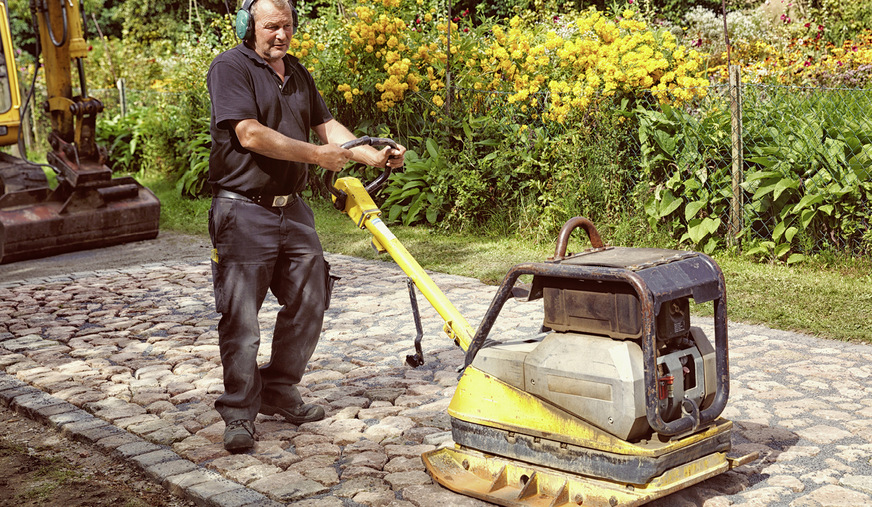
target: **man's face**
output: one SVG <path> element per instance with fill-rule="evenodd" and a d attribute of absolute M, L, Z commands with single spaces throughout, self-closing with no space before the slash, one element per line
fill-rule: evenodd
<path fill-rule="evenodd" d="M 282 58 L 288 51 L 290 41 L 293 35 L 293 18 L 290 6 L 285 4 L 283 8 L 277 8 L 270 2 L 261 0 L 257 5 L 254 22 L 255 27 L 254 34 L 254 49 L 266 62 L 273 62 Z"/>

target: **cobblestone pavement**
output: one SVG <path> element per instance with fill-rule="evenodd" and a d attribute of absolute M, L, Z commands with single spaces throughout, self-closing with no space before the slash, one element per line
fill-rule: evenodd
<path fill-rule="evenodd" d="M 75 438 L 94 443 L 134 463 L 171 492 L 208 506 L 280 505 L 319 506 L 477 506 L 485 503 L 455 494 L 431 482 L 419 454 L 450 440 L 447 406 L 455 386 L 462 353 L 441 333 L 442 321 L 420 296 L 426 365 L 415 370 L 404 365 L 405 355 L 413 353 L 414 326 L 404 274 L 393 264 L 328 255 L 339 281 L 320 343 L 300 388 L 306 400 L 326 406 L 328 419 L 298 427 L 272 417 L 257 416 L 258 443 L 251 453 L 230 456 L 222 447 L 223 424 L 212 403 L 223 390 L 208 262 L 172 262 L 0 284 L 0 391 L 0 401 Z M 658 501 L 656 505 L 792 505 L 872 505 L 872 347 L 818 339 L 734 322 L 730 325 L 731 397 L 724 415 L 735 422 L 734 453 L 760 452 L 760 460 Z M 434 274 L 433 278 L 475 327 L 496 289 L 469 278 Z M 507 303 L 492 336 L 528 336 L 541 324 L 541 303 Z M 262 359 L 268 356 L 272 323 L 278 308 L 274 299 L 268 299 L 262 312 Z M 711 333 L 708 319 L 694 322 Z"/>

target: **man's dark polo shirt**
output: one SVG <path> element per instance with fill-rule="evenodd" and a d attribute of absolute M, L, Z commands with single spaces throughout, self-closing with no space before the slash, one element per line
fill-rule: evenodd
<path fill-rule="evenodd" d="M 211 127 L 212 144 L 210 158 L 209 184 L 249 196 L 264 194 L 281 195 L 304 190 L 307 178 L 307 164 L 273 159 L 247 150 L 241 146 L 231 125 L 234 120 L 255 119 L 262 124 L 294 139 L 308 141 L 311 127 L 328 122 L 332 117 L 310 74 L 295 56 L 284 55 L 286 79 L 282 84 L 278 76 L 256 52 L 242 43 L 218 56 L 213 60 L 206 78 L 211 100 Z"/>

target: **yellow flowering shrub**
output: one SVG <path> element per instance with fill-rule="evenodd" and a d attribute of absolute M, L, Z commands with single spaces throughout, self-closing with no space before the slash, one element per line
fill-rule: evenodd
<path fill-rule="evenodd" d="M 742 65 L 742 80 L 747 83 L 789 85 L 802 85 L 832 87 L 864 87 L 872 83 L 872 29 L 854 40 L 847 40 L 840 47 L 826 42 L 820 38 L 800 38 L 791 40 L 784 49 L 778 48 L 767 42 L 756 41 L 747 48 L 734 49 L 731 59 L 733 64 Z M 728 81 L 728 71 L 725 64 L 710 69 L 713 79 L 721 81 Z"/>
<path fill-rule="evenodd" d="M 591 9 L 566 20 L 555 18 L 553 28 L 523 27 L 519 17 L 512 18 L 506 27 L 495 25 L 491 28 L 492 36 L 479 54 L 468 60 L 467 77 L 481 76 L 479 83 L 472 84 L 471 88 L 507 92 L 511 104 L 532 105 L 543 92 L 549 92 L 544 118 L 563 123 L 574 113 L 586 110 L 595 97 L 635 93 L 649 90 L 661 100 L 684 101 L 705 95 L 708 83 L 704 67 L 704 56 L 679 44 L 670 32 L 651 28 L 645 21 L 637 19 L 634 11 L 626 10 L 618 20 L 609 19 L 601 12 Z"/>
<path fill-rule="evenodd" d="M 337 46 L 343 71 L 339 83 L 333 84 L 348 104 L 353 104 L 359 96 L 368 93 L 377 93 L 375 105 L 381 111 L 388 111 L 403 101 L 409 92 L 416 92 L 422 89 L 437 91 L 444 88 L 443 72 L 434 68 L 433 64 L 440 64 L 438 68 L 443 68 L 446 57 L 443 46 L 436 43 L 437 38 L 431 33 L 437 29 L 433 11 L 412 18 L 419 4 L 398 0 L 360 0 L 343 27 L 343 38 Z M 405 19 L 413 19 L 411 26 Z"/>
<path fill-rule="evenodd" d="M 412 93 L 422 92 L 431 96 L 430 103 L 438 109 L 446 103 L 446 68 L 450 68 L 453 88 L 506 94 L 509 105 L 533 117 L 564 123 L 575 113 L 585 111 L 596 97 L 651 91 L 660 101 L 686 101 L 705 94 L 708 83 L 705 73 L 704 56 L 679 44 L 670 32 L 650 26 L 631 9 L 615 19 L 595 9 L 586 10 L 566 18 L 556 18 L 550 23 L 525 23 L 518 16 L 494 25 L 473 27 L 462 11 L 449 22 L 433 0 L 356 0 L 340 30 L 331 31 L 332 41 L 320 48 L 305 34 L 298 34 L 292 45 L 292 52 L 312 66 L 318 83 L 328 96 L 348 107 L 375 108 L 383 113 L 393 111 Z M 310 63 L 317 56 L 317 64 Z"/>

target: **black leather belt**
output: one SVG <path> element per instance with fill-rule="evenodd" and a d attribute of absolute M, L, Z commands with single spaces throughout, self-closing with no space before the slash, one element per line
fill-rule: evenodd
<path fill-rule="evenodd" d="M 297 194 L 279 195 L 261 195 L 249 197 L 241 194 L 224 189 L 219 189 L 215 195 L 217 197 L 241 200 L 254 203 L 266 207 L 286 207 L 294 204 L 298 196 Z"/>

